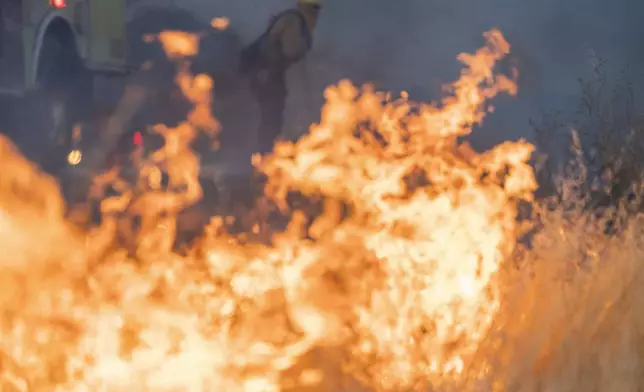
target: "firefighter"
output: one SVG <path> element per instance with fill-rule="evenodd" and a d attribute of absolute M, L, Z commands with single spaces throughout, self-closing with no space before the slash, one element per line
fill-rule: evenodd
<path fill-rule="evenodd" d="M 312 47 L 312 36 L 317 23 L 321 8 L 321 0 L 298 0 L 296 8 L 287 10 L 274 17 L 265 32 L 257 39 L 242 51 L 240 61 L 240 72 L 249 77 L 252 89 L 260 107 L 260 127 L 258 131 L 258 144 L 259 152 L 263 154 L 270 152 L 283 127 L 285 103 L 287 94 L 286 81 L 286 72 L 289 67 L 303 59 Z"/>

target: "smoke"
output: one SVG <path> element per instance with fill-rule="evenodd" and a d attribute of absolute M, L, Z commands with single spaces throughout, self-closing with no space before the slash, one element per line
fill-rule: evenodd
<path fill-rule="evenodd" d="M 498 26 L 512 45 L 512 52 L 506 63 L 518 66 L 520 92 L 517 99 L 508 99 L 498 103 L 500 114 L 491 116 L 483 131 L 474 134 L 474 142 L 486 147 L 502 140 L 533 136 L 527 120 L 545 110 L 558 109 L 566 111 L 574 109 L 579 91 L 578 78 L 588 75 L 593 57 L 605 58 L 612 73 L 637 67 L 644 52 L 640 38 L 644 33 L 640 18 L 644 13 L 644 4 L 635 0 L 587 0 L 523 2 L 508 0 L 466 0 L 444 1 L 410 0 L 399 1 L 377 0 L 328 1 L 316 37 L 316 48 L 310 60 L 330 69 L 318 74 L 318 89 L 341 77 L 349 77 L 358 82 L 373 80 L 384 90 L 408 90 L 416 99 L 432 99 L 439 96 L 439 86 L 456 78 L 461 66 L 454 60 L 456 53 L 470 50 L 481 44 L 481 31 Z M 627 75 L 636 85 L 644 81 L 643 75 L 634 73 Z"/>
<path fill-rule="evenodd" d="M 457 78 L 461 65 L 454 59 L 458 53 L 473 50 L 481 45 L 483 31 L 496 27 L 502 31 L 512 46 L 512 52 L 504 65 L 505 70 L 515 65 L 520 73 L 518 98 L 503 99 L 496 103 L 499 114 L 490 116 L 481 131 L 473 133 L 474 146 L 485 148 L 501 141 L 520 137 L 533 138 L 528 119 L 549 110 L 573 111 L 580 100 L 578 78 L 589 75 L 594 58 L 606 59 L 611 72 L 627 70 L 629 78 L 636 86 L 644 81 L 644 76 L 638 71 L 644 52 L 640 38 L 644 33 L 640 18 L 644 13 L 644 3 L 637 0 L 548 0 L 525 2 L 510 0 L 327 0 L 315 37 L 315 46 L 306 63 L 294 69 L 289 77 L 290 94 L 287 111 L 287 133 L 294 135 L 301 134 L 311 122 L 316 121 L 323 101 L 322 92 L 326 86 L 346 77 L 357 83 L 374 82 L 379 89 L 390 91 L 406 90 L 416 100 L 430 100 L 440 97 L 441 86 Z M 248 43 L 262 32 L 271 16 L 293 5 L 295 0 L 248 0 L 228 1 L 183 0 L 174 6 L 189 10 L 206 23 L 213 17 L 225 16 L 231 19 L 231 27 L 243 43 Z"/>

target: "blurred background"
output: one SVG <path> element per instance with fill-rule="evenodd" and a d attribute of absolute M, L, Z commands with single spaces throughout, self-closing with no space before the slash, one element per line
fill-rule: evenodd
<path fill-rule="evenodd" d="M 517 99 L 501 97 L 495 104 L 499 110 L 487 119 L 483 131 L 473 134 L 474 145 L 488 147 L 502 140 L 533 136 L 527 120 L 547 110 L 568 110 L 578 103 L 579 87 L 578 78 L 589 75 L 597 58 L 607 60 L 606 67 L 613 73 L 624 73 L 636 85 L 644 82 L 641 60 L 644 55 L 643 26 L 644 4 L 636 0 L 573 0 L 565 1 L 455 0 L 451 1 L 403 0 L 327 0 L 316 35 L 314 49 L 305 62 L 290 72 L 287 134 L 296 135 L 304 131 L 318 116 L 324 87 L 347 77 L 356 83 L 373 82 L 381 89 L 391 91 L 407 90 L 414 99 L 427 100 L 440 98 L 440 86 L 457 78 L 462 67 L 456 60 L 457 53 L 473 51 L 482 44 L 482 33 L 495 27 L 500 29 L 512 47 L 507 63 L 518 66 L 520 94 Z M 293 5 L 291 0 L 241 0 L 235 1 L 205 0 L 131 0 L 128 9 L 130 44 L 135 62 L 150 60 L 163 63 L 163 53 L 140 40 L 140 34 L 165 28 L 201 30 L 208 26 L 212 18 L 225 16 L 230 19 L 230 34 L 234 34 L 239 45 L 248 44 L 265 29 L 271 16 Z M 235 102 L 242 106 L 236 113 L 230 111 L 231 106 L 222 102 L 226 109 L 215 111 L 228 115 L 229 129 L 248 127 L 252 124 L 235 125 L 234 113 L 246 120 L 254 102 L 239 100 L 241 84 L 219 92 L 216 86 L 218 101 Z M 203 41 L 200 59 L 203 65 L 226 62 L 217 56 L 235 54 L 235 48 L 222 49 L 222 40 Z M 157 85 L 171 82 L 171 77 L 162 77 L 150 82 Z M 114 93 L 102 95 L 113 98 L 120 88 L 114 88 Z M 223 87 L 227 81 L 217 80 Z"/>

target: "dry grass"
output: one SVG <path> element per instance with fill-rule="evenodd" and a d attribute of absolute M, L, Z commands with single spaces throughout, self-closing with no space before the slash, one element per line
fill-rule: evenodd
<path fill-rule="evenodd" d="M 644 174 L 644 117 L 636 113 L 633 86 L 621 79 L 609 79 L 602 62 L 598 62 L 591 77 L 580 81 L 580 109 L 570 117 L 558 113 L 545 116 L 535 125 L 537 146 L 536 167 L 541 188 L 535 212 L 539 226 L 530 243 L 517 258 L 518 264 L 508 267 L 504 276 L 507 293 L 504 312 L 498 323 L 499 337 L 489 339 L 491 350 L 496 353 L 494 368 L 500 370 L 494 377 L 502 390 L 523 391 L 640 391 L 644 382 L 644 315 L 640 308 L 640 300 L 644 295 L 644 219 L 641 213 L 644 208 L 641 197 Z"/>
<path fill-rule="evenodd" d="M 553 196 L 560 202 L 566 198 L 561 179 L 565 178 L 568 184 L 573 180 L 576 184 L 578 196 L 586 202 L 585 207 L 591 209 L 621 204 L 627 199 L 632 201 L 634 192 L 638 193 L 644 173 L 644 116 L 636 111 L 633 85 L 623 77 L 611 78 L 605 70 L 605 63 L 597 60 L 589 78 L 579 80 L 580 89 L 578 110 L 570 116 L 564 116 L 560 113 L 551 113 L 543 116 L 539 122 L 533 122 L 539 154 L 537 158 L 537 167 L 541 188 L 541 197 Z M 638 203 L 637 210 L 643 209 Z"/>

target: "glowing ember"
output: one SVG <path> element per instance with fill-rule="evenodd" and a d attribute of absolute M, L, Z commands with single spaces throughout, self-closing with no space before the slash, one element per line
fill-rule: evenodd
<path fill-rule="evenodd" d="M 82 160 L 82 152 L 79 150 L 75 149 L 71 151 L 70 152 L 67 157 L 67 160 L 70 165 L 75 166 L 79 164 Z"/>
<path fill-rule="evenodd" d="M 185 57 L 195 56 L 199 50 L 199 37 L 200 36 L 179 31 L 164 31 L 159 34 L 159 39 L 162 44 L 165 51 L 169 58 L 174 59 Z"/>
<path fill-rule="evenodd" d="M 217 18 L 216 18 L 211 21 L 211 25 L 214 29 L 219 30 L 225 30 L 229 27 L 230 23 L 229 19 L 224 17 L 219 17 Z"/>

